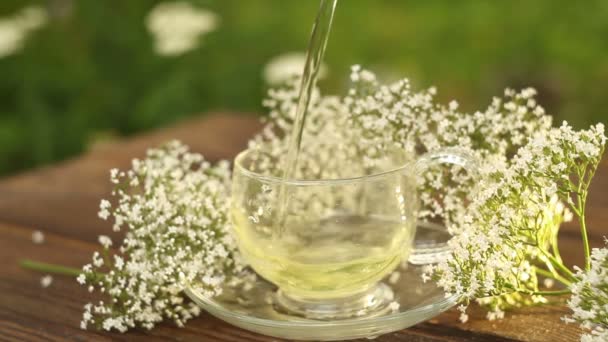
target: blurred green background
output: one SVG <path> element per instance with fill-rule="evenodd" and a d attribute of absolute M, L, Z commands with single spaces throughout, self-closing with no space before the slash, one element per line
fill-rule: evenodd
<path fill-rule="evenodd" d="M 267 87 L 261 72 L 270 59 L 287 52 L 304 51 L 319 1 L 313 0 L 201 0 L 187 2 L 217 14 L 218 24 L 214 30 L 198 37 L 198 47 L 177 56 L 161 56 L 154 50 L 154 37 L 145 24 L 149 13 L 161 1 L 143 0 L 49 0 L 45 1 L 1 0 L 0 18 L 10 17 L 28 5 L 42 6 L 48 15 L 47 23 L 28 33 L 18 50 L 0 57 L 0 174 L 4 175 L 76 155 L 101 139 L 132 134 L 169 124 L 183 118 L 215 110 L 263 114 L 260 103 Z M 541 104 L 560 121 L 566 119 L 579 128 L 594 122 L 608 123 L 608 0 L 571 1 L 543 0 L 529 1 L 343 0 L 339 3 L 326 58 L 329 73 L 321 87 L 330 92 L 340 92 L 346 87 L 350 64 L 362 64 L 388 79 L 408 76 L 418 87 L 437 85 L 442 100 L 456 98 L 466 110 L 485 109 L 493 95 L 500 95 L 505 87 L 535 86 L 539 91 Z M 7 37 L 0 22 L 0 47 Z"/>

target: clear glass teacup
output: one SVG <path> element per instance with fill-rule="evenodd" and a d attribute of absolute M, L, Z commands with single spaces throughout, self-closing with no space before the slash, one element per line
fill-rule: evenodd
<path fill-rule="evenodd" d="M 236 157 L 233 176 L 231 212 L 235 237 L 242 255 L 256 273 L 279 287 L 273 302 L 278 309 L 287 313 L 313 319 L 341 319 L 379 314 L 387 311 L 393 299 L 392 290 L 380 281 L 409 256 L 413 249 L 418 206 L 417 175 L 434 163 L 456 164 L 467 167 L 473 161 L 465 154 L 454 151 L 440 151 L 415 160 L 404 154 L 396 153 L 366 174 L 359 177 L 311 180 L 305 179 L 284 180 L 279 177 L 256 172 L 255 164 L 259 159 L 259 150 L 245 150 Z M 284 205 L 282 218 L 278 218 L 280 205 Z M 284 190 L 285 197 L 278 196 Z"/>

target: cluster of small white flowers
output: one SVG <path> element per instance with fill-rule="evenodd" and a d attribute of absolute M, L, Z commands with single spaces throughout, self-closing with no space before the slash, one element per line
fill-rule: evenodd
<path fill-rule="evenodd" d="M 111 247 L 112 243 L 111 239 L 108 236 L 102 235 L 98 237 L 99 244 L 100 243 L 105 249 L 109 249 L 107 248 Z"/>
<path fill-rule="evenodd" d="M 608 248 L 605 247 L 600 249 L 593 249 L 591 256 L 591 268 L 587 271 L 578 268 L 576 276 L 580 280 L 571 286 L 572 295 L 567 304 L 573 312 L 572 317 L 564 317 L 565 322 L 579 322 L 582 328 L 590 332 L 582 336 L 581 341 L 587 342 L 608 340 Z"/>
<path fill-rule="evenodd" d="M 362 171 L 353 158 L 357 153 L 357 145 L 351 143 L 358 132 L 349 129 L 347 108 L 338 96 L 322 96 L 317 88 L 311 97 L 309 110 L 303 135 L 298 166 L 296 173 L 298 178 L 307 179 L 327 179 L 361 175 Z M 250 148 L 259 150 L 258 159 L 252 169 L 259 172 L 264 172 L 277 176 L 282 175 L 283 159 L 287 153 L 289 137 L 295 117 L 296 108 L 299 95 L 300 83 L 299 77 L 293 76 L 278 88 L 269 90 L 268 98 L 263 101 L 263 105 L 268 109 L 267 123 L 262 132 L 249 142 Z M 348 160 L 349 168 L 343 167 Z"/>
<path fill-rule="evenodd" d="M 535 101 L 536 90 L 529 88 L 517 93 L 510 89 L 505 90 L 505 98 L 495 97 L 486 111 L 469 114 L 458 111 L 459 105 L 453 100 L 446 106 L 436 102 L 437 89 L 433 87 L 422 91 L 414 91 L 406 78 L 386 85 L 380 83 L 373 73 L 354 65 L 350 76 L 354 86 L 344 101 L 348 105 L 351 119 L 362 128 L 359 143 L 364 150 L 363 154 L 371 158 L 370 162 L 374 164 L 376 156 L 380 156 L 395 148 L 403 149 L 412 154 L 431 152 L 448 147 L 456 147 L 468 151 L 477 158 L 483 167 L 496 167 L 506 165 L 510 157 L 534 135 L 548 130 L 551 126 L 551 116 L 545 114 L 544 109 Z M 475 175 L 468 174 L 458 167 L 429 169 L 424 176 L 424 187 L 420 193 L 423 207 L 418 217 L 424 220 L 439 217 L 444 218 L 446 226 L 453 234 L 456 227 L 451 223 L 455 218 L 466 213 L 464 203 L 471 200 L 470 195 Z"/>
<path fill-rule="evenodd" d="M 480 191 L 460 224 L 460 232 L 449 242 L 453 252 L 452 259 L 427 267 L 427 277 L 433 275 L 439 285 L 451 294 L 458 294 L 465 303 L 472 298 L 479 298 L 479 302 L 490 305 L 494 312 L 488 318 L 500 318 L 504 308 L 546 301 L 540 293 L 536 274 L 540 271 L 571 283 L 576 280 L 563 264 L 558 252 L 557 235 L 560 224 L 565 220 L 572 218 L 572 212 L 583 217 L 585 197 L 592 177 L 600 161 L 605 148 L 606 139 L 603 125 L 599 124 L 583 131 L 575 131 L 565 123 L 561 127 L 548 130 L 545 134 L 533 137 L 512 159 L 509 167 L 496 170 L 483 179 Z M 562 203 L 567 203 L 570 207 L 566 209 Z M 578 200 L 572 199 L 576 193 Z"/>
<path fill-rule="evenodd" d="M 147 29 L 153 34 L 155 41 L 155 48 L 157 53 L 162 56 L 175 56 L 180 55 L 197 47 L 201 36 L 206 34 L 216 29 L 218 25 L 219 20 L 217 15 L 211 11 L 195 7 L 188 2 L 184 1 L 178 1 L 174 2 L 163 2 L 155 6 L 148 15 L 147 22 Z"/>
<path fill-rule="evenodd" d="M 39 6 L 30 6 L 24 8 L 10 17 L 0 18 L 0 58 L 16 53 L 20 50 L 27 36 L 30 32 L 39 28 L 46 24 L 48 20 L 48 14 L 46 10 Z"/>
<path fill-rule="evenodd" d="M 486 111 L 469 114 L 458 112 L 458 104 L 454 100 L 446 106 L 435 103 L 436 88 L 417 92 L 412 90 L 409 80 L 405 79 L 386 85 L 380 84 L 374 73 L 354 65 L 351 75 L 352 87 L 344 97 L 332 96 L 322 96 L 318 90 L 313 94 L 303 134 L 297 175 L 301 178 L 340 178 L 361 176 L 379 170 L 386 157 L 396 150 L 402 151 L 411 156 L 454 146 L 471 151 L 484 165 L 494 167 L 506 165 L 509 158 L 535 134 L 549 130 L 552 120 L 537 103 L 534 97 L 536 93 L 533 89 L 526 89 L 518 93 L 508 89 L 504 99 L 495 97 Z M 269 91 L 268 98 L 263 102 L 269 111 L 268 123 L 263 132 L 251 142 L 250 146 L 265 152 L 266 158 L 259 158 L 257 170 L 279 175 L 294 120 L 299 91 L 299 78 L 293 77 L 283 85 Z M 468 174 L 460 167 L 455 166 L 450 168 L 438 167 L 429 169 L 424 176 L 424 188 L 420 193 L 423 207 L 419 214 L 419 219 L 443 218 L 451 233 L 459 227 L 451 222 L 466 213 L 466 204 L 470 199 L 474 175 Z"/>
<path fill-rule="evenodd" d="M 468 321 L 469 317 L 467 313 L 466 314 L 467 306 L 461 304 L 461 305 L 458 306 L 457 309 L 460 313 L 459 320 L 463 323 L 469 322 Z"/>
<path fill-rule="evenodd" d="M 383 86 L 372 72 L 353 66 L 351 77 L 353 86 L 345 97 L 322 96 L 317 89 L 313 95 L 304 130 L 298 168 L 298 177 L 329 178 L 359 176 L 368 172 L 394 149 L 404 150 L 413 156 L 455 146 L 467 150 L 478 159 L 481 169 L 478 175 L 467 174 L 457 167 L 429 170 L 425 175 L 420 194 L 422 206 L 418 217 L 423 220 L 443 218 L 449 230 L 455 236 L 450 243 L 455 255 L 452 259 L 428 268 L 424 278 L 435 278 L 447 292 L 459 294 L 466 304 L 473 298 L 491 308 L 487 319 L 501 319 L 506 308 L 545 302 L 545 298 L 539 290 L 538 271 L 566 283 L 574 281 L 569 270 L 556 268 L 563 265 L 558 251 L 557 235 L 560 224 L 573 218 L 573 212 L 580 216 L 589 183 L 604 151 L 605 139 L 602 124 L 583 131 L 575 131 L 566 124 L 559 128 L 552 128 L 552 119 L 536 101 L 536 91 L 530 87 L 519 92 L 507 88 L 502 98 L 494 98 L 487 110 L 470 113 L 460 112 L 456 100 L 444 106 L 435 102 L 436 88 L 415 92 L 407 79 Z M 257 164 L 258 171 L 279 174 L 294 120 L 299 90 L 298 78 L 289 80 L 284 86 L 269 91 L 269 98 L 263 102 L 270 112 L 265 131 L 251 142 L 249 146 L 263 152 Z M 481 193 L 470 191 L 474 181 Z M 467 320 L 465 304 L 462 308 L 462 319 Z"/>
<path fill-rule="evenodd" d="M 392 143 L 412 153 L 428 152 L 447 146 L 457 146 L 475 151 L 481 157 L 486 157 L 491 154 L 504 157 L 514 154 L 517 149 L 525 144 L 527 138 L 539 130 L 548 129 L 551 125 L 551 119 L 535 101 L 536 90 L 529 88 L 517 93 L 510 89 L 506 89 L 504 99 L 496 97 L 485 111 L 471 114 L 458 112 L 459 104 L 452 100 L 447 106 L 436 103 L 435 98 L 438 90 L 434 87 L 416 92 L 412 88 L 408 79 L 403 79 L 387 85 L 380 84 L 373 73 L 354 65 L 351 75 L 351 80 L 354 85 L 345 99 L 354 120 L 364 128 L 364 142 L 370 148 L 382 149 L 393 148 Z M 378 153 L 375 149 L 368 154 Z"/>
<path fill-rule="evenodd" d="M 117 186 L 112 194 L 118 198 L 114 205 L 103 199 L 100 205 L 100 218 L 113 218 L 115 231 L 126 229 L 126 235 L 118 251 L 110 249 L 113 241 L 107 236 L 98 237 L 103 250 L 93 255 L 92 264 L 85 265 L 77 281 L 88 287 L 89 291 L 97 290 L 107 296 L 107 300 L 86 305 L 81 327 L 86 329 L 90 324 L 108 330 L 114 329 L 123 332 L 132 327 L 150 328 L 164 319 L 170 319 L 180 326 L 189 319 L 198 315 L 200 311 L 198 306 L 186 300 L 182 290 L 190 283 L 202 284 L 201 291 L 210 296 L 218 295 L 221 291 L 222 282 L 241 271 L 243 266 L 229 232 L 229 163 L 221 162 L 214 167 L 200 155 L 188 152 L 188 148 L 178 142 L 173 142 L 162 148 L 150 150 L 145 160 L 133 160 L 132 169 L 126 172 L 117 170 L 111 171 L 111 182 Z"/>

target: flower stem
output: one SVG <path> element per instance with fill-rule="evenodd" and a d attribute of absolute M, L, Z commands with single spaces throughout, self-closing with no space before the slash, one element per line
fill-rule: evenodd
<path fill-rule="evenodd" d="M 571 294 L 571 291 L 568 289 L 565 290 L 553 291 L 533 291 L 529 293 L 532 295 L 552 296 L 558 296 L 567 294 Z"/>
<path fill-rule="evenodd" d="M 559 252 L 558 238 L 558 234 L 559 230 L 558 230 L 553 234 L 552 238 L 551 247 L 554 255 L 557 261 L 558 261 L 561 263 L 563 263 L 563 259 L 561 257 L 560 250 Z"/>
<path fill-rule="evenodd" d="M 588 239 L 585 216 L 585 195 L 577 195 L 578 199 L 579 209 L 580 214 L 579 218 L 579 222 L 583 244 L 585 256 L 585 268 L 587 271 L 591 269 L 590 261 L 591 263 L 590 256 L 590 247 Z"/>
<path fill-rule="evenodd" d="M 577 280 L 573 273 L 562 263 L 557 260 L 554 256 L 548 253 L 540 247 L 539 249 L 555 268 L 562 272 L 570 281 L 575 281 Z"/>
<path fill-rule="evenodd" d="M 571 286 L 572 282 L 566 279 L 560 275 L 556 272 L 554 273 L 543 269 L 538 267 L 535 267 L 536 272 L 548 278 L 554 279 L 566 286 L 569 287 Z"/>
<path fill-rule="evenodd" d="M 27 259 L 22 259 L 20 262 L 20 266 L 24 268 L 37 271 L 63 275 L 70 276 L 77 276 L 82 272 L 80 269 L 68 267 L 60 265 L 39 262 Z"/>
<path fill-rule="evenodd" d="M 590 247 L 587 232 L 585 215 L 586 199 L 591 180 L 593 177 L 598 166 L 593 166 L 592 164 L 589 170 L 589 164 L 585 163 L 578 171 L 578 188 L 576 193 L 577 201 L 577 211 L 582 240 L 583 240 L 583 244 L 585 257 L 585 270 L 589 271 L 591 266 L 590 253 Z"/>

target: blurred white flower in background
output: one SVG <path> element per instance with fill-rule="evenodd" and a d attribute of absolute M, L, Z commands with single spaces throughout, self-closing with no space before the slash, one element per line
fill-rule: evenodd
<path fill-rule="evenodd" d="M 20 49 L 23 37 L 21 30 L 12 23 L 6 20 L 2 20 L 0 23 L 0 58 L 10 55 L 14 53 Z"/>
<path fill-rule="evenodd" d="M 219 19 L 217 15 L 211 11 L 195 7 L 189 3 L 184 1 L 168 2 L 160 3 L 151 10 L 147 18 L 147 28 L 154 37 L 155 43 L 155 52 L 162 56 L 175 56 L 180 55 L 197 47 L 201 36 L 210 32 L 216 29 L 218 25 Z"/>
<path fill-rule="evenodd" d="M 8 17 L 0 18 L 0 58 L 16 53 L 21 49 L 28 33 L 45 25 L 48 21 L 48 14 L 41 6 L 28 6 L 13 15 Z"/>
<path fill-rule="evenodd" d="M 264 80 L 269 84 L 279 84 L 284 82 L 295 76 L 302 76 L 303 71 L 306 60 L 306 54 L 301 52 L 290 52 L 272 58 L 266 65 L 263 71 Z M 327 66 L 322 63 L 318 77 L 320 79 L 327 75 Z"/>
<path fill-rule="evenodd" d="M 49 287 L 52 283 L 53 281 L 53 277 L 50 275 L 44 275 L 40 280 L 41 287 L 45 288 Z"/>
<path fill-rule="evenodd" d="M 41 231 L 37 230 L 32 233 L 32 239 L 33 243 L 37 244 L 41 244 L 44 243 L 45 237 L 43 233 Z"/>

